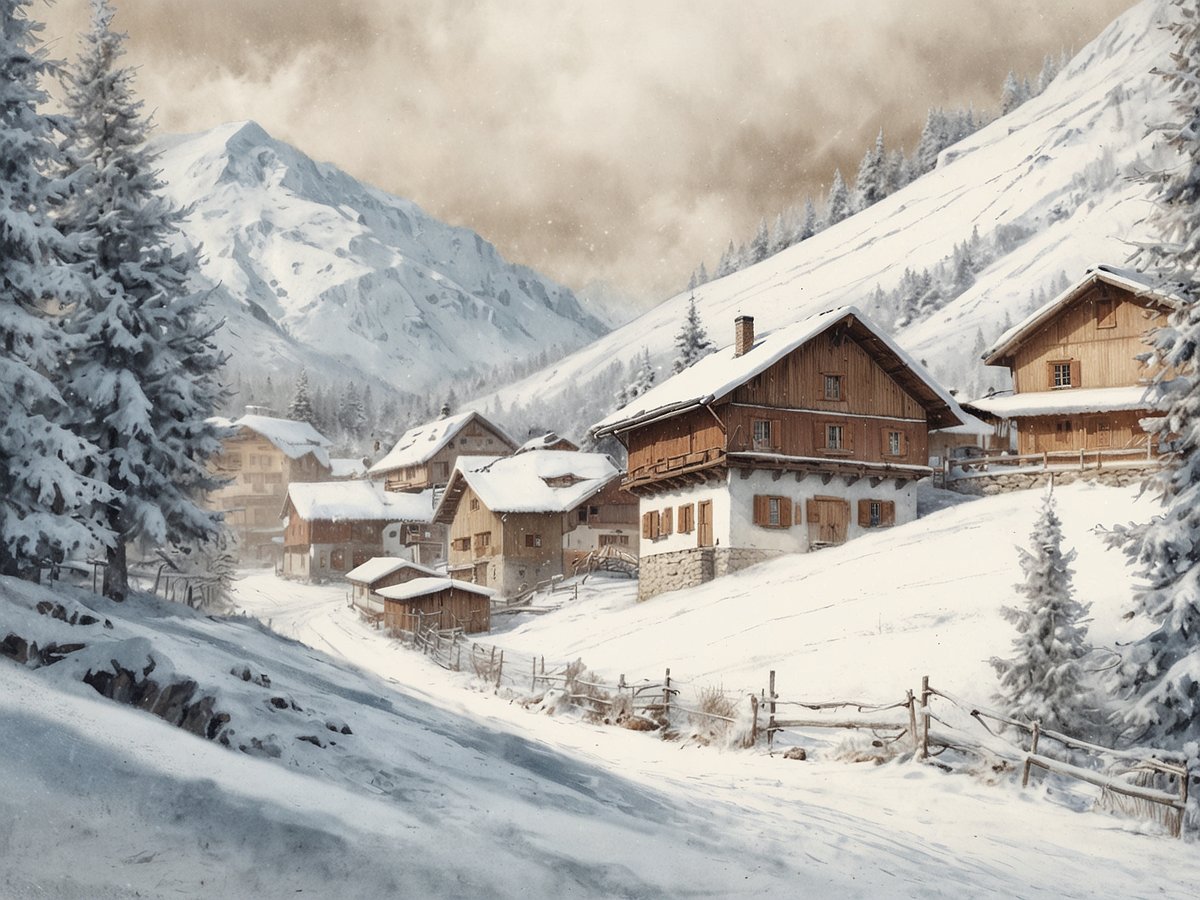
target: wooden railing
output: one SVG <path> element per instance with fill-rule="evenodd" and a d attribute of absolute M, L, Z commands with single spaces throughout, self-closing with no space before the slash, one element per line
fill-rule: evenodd
<path fill-rule="evenodd" d="M 633 482 L 657 476 L 669 475 L 705 465 L 720 460 L 724 455 L 724 448 L 708 448 L 708 449 L 672 456 L 633 468 L 627 473 L 626 482 Z"/>
<path fill-rule="evenodd" d="M 943 477 L 947 482 L 963 478 L 1003 475 L 1026 471 L 1064 470 L 1079 471 L 1146 465 L 1157 458 L 1151 445 L 1143 447 L 1104 449 L 1084 449 L 1065 451 L 1049 451 L 1031 454 L 1005 454 L 962 459 L 946 459 L 943 465 Z"/>

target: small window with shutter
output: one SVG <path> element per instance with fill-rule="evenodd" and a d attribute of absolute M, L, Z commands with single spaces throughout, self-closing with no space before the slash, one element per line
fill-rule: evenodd
<path fill-rule="evenodd" d="M 691 533 L 694 529 L 694 504 L 686 504 L 678 506 L 677 517 L 678 529 L 680 533 Z"/>
<path fill-rule="evenodd" d="M 643 514 L 642 521 L 642 537 L 651 540 L 657 540 L 660 536 L 660 512 L 656 510 Z"/>
<path fill-rule="evenodd" d="M 1049 388 L 1055 390 L 1081 387 L 1080 366 L 1079 360 L 1054 360 L 1047 363 L 1047 369 Z"/>
<path fill-rule="evenodd" d="M 871 498 L 866 498 L 858 500 L 858 523 L 860 527 L 869 528 L 888 527 L 894 525 L 895 519 L 895 505 L 894 501 Z"/>
<path fill-rule="evenodd" d="M 1117 324 L 1116 313 L 1116 305 L 1114 299 L 1098 299 L 1095 304 L 1096 312 L 1096 325 L 1097 329 L 1107 329 L 1116 328 Z"/>
<path fill-rule="evenodd" d="M 902 430 L 891 428 L 884 428 L 882 431 L 882 441 L 884 456 L 901 457 L 906 456 L 908 451 L 907 446 L 906 433 Z"/>
<path fill-rule="evenodd" d="M 753 499 L 753 523 L 761 527 L 783 529 L 792 527 L 792 503 L 790 498 L 773 495 L 756 495 Z"/>

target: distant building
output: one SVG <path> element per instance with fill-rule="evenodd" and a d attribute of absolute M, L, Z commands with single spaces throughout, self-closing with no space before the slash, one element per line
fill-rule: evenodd
<path fill-rule="evenodd" d="M 842 307 L 758 336 L 751 317 L 736 318 L 733 344 L 703 358 L 593 426 L 595 436 L 615 435 L 628 448 L 628 470 L 622 487 L 640 498 L 639 598 L 690 586 L 784 553 L 809 551 L 916 518 L 916 481 L 930 474 L 928 430 L 962 424 L 957 403 L 931 376 L 854 307 Z"/>
<path fill-rule="evenodd" d="M 1073 454 L 1095 451 L 1113 457 L 1152 454 L 1149 437 L 1139 421 L 1155 413 L 1146 397 L 1150 373 L 1137 358 L 1147 350 L 1143 340 L 1148 330 L 1161 323 L 1172 298 L 1155 288 L 1143 274 L 1103 265 L 1089 269 L 1084 277 L 1000 337 L 984 355 L 985 364 L 1009 367 L 1014 391 L 973 401 L 972 406 L 1011 425 L 1019 454 Z"/>
<path fill-rule="evenodd" d="M 575 451 L 580 450 L 579 446 L 553 432 L 548 432 L 540 436 L 532 438 L 516 450 L 517 454 L 534 450 L 552 450 Z"/>
<path fill-rule="evenodd" d="M 490 628 L 490 606 L 496 591 L 471 583 L 444 577 L 421 577 L 392 586 L 379 588 L 377 592 L 384 600 L 384 626 L 393 633 L 410 632 L 432 628 L 442 630 L 459 628 L 465 633 L 487 632 Z"/>
<path fill-rule="evenodd" d="M 248 413 L 235 421 L 221 423 L 233 428 L 233 434 L 223 442 L 222 450 L 212 463 L 218 475 L 230 479 L 230 483 L 209 495 L 209 506 L 225 512 L 225 521 L 238 537 L 240 555 L 244 561 L 276 561 L 282 548 L 283 527 L 279 520 L 279 511 L 291 482 L 321 482 L 331 477 L 329 441 L 308 423 Z"/>
<path fill-rule="evenodd" d="M 346 573 L 345 577 L 352 587 L 351 601 L 366 615 L 382 617 L 384 611 L 383 598 L 375 594 L 376 589 L 392 586 L 423 577 L 440 577 L 438 572 L 405 559 L 383 556 L 370 559 Z"/>
<path fill-rule="evenodd" d="M 382 481 L 388 491 L 410 491 L 445 485 L 448 481 L 455 462 L 460 455 L 508 455 L 516 449 L 517 444 L 500 429 L 477 412 L 468 412 L 452 416 L 445 414 L 440 419 L 412 428 L 404 434 L 384 457 L 370 467 L 368 474 L 371 479 Z"/>
<path fill-rule="evenodd" d="M 434 519 L 449 526 L 449 571 L 476 584 L 495 588 L 504 596 L 515 596 L 553 577 L 569 573 L 571 561 L 579 555 L 611 543 L 636 554 L 637 500 L 619 490 L 620 470 L 606 454 L 538 450 L 507 457 L 459 457 Z"/>
<path fill-rule="evenodd" d="M 282 516 L 286 524 L 282 573 L 288 577 L 311 580 L 342 576 L 373 558 L 383 555 L 387 531 L 414 526 L 429 527 L 433 513 L 433 492 L 391 493 L 368 481 L 290 484 L 283 506 Z"/>
<path fill-rule="evenodd" d="M 330 465 L 331 471 L 330 476 L 331 480 L 348 480 L 365 478 L 368 470 L 368 459 L 359 457 L 353 458 L 330 458 Z"/>

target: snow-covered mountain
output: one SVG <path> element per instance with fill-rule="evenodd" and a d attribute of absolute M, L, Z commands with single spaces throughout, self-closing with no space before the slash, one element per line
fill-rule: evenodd
<path fill-rule="evenodd" d="M 605 325 L 583 307 L 570 290 L 525 267 L 506 262 L 489 242 L 473 231 L 439 222 L 408 201 L 366 185 L 331 165 L 317 163 L 292 146 L 274 139 L 253 121 L 225 125 L 200 134 L 160 138 L 161 171 L 173 201 L 194 208 L 183 228 L 183 238 L 204 248 L 203 280 L 215 286 L 214 309 L 230 323 L 218 336 L 238 371 L 258 374 L 295 371 L 302 365 L 330 377 L 373 377 L 403 390 L 419 391 L 454 374 L 517 362 L 558 346 L 563 351 L 578 348 L 607 331 Z"/>
<path fill-rule="evenodd" d="M 694 290 L 698 313 L 718 347 L 732 342 L 735 315 L 754 315 L 759 334 L 840 304 L 863 307 L 948 386 L 969 393 L 985 385 L 1006 386 L 1007 372 L 981 367 L 978 351 L 1065 280 L 1075 281 L 1092 264 L 1126 262 L 1138 240 L 1148 236 L 1146 189 L 1134 176 L 1165 158 L 1150 125 L 1168 118 L 1164 83 L 1149 70 L 1167 62 L 1172 38 L 1160 28 L 1171 6 L 1164 0 L 1147 0 L 1124 14 L 1079 53 L 1042 94 L 943 152 L 936 169 L 871 207 L 766 260 Z M 579 409 L 596 421 L 614 407 L 610 383 L 616 361 L 624 364 L 628 382 L 645 347 L 661 380 L 670 374 L 674 338 L 686 314 L 690 292 L 683 292 L 568 358 L 474 403 L 481 409 L 539 404 L 555 412 Z M 919 272 L 951 261 L 956 245 L 971 240 L 975 228 L 987 263 L 966 291 L 913 317 L 873 298 L 896 290 L 906 269 Z M 555 423 L 563 434 L 579 430 L 581 422 Z"/>

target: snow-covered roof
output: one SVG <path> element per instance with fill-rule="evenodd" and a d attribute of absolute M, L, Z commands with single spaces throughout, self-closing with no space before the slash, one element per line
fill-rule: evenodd
<path fill-rule="evenodd" d="M 422 577 L 401 584 L 381 588 L 374 592 L 387 599 L 398 600 L 406 600 L 413 599 L 452 588 L 489 597 L 495 596 L 496 591 L 473 583 L 445 577 Z"/>
<path fill-rule="evenodd" d="M 971 404 L 964 404 L 960 405 L 961 412 L 960 417 L 963 421 L 961 425 L 937 429 L 932 429 L 942 434 L 961 435 L 992 435 L 995 431 L 995 426 L 971 414 L 966 407 Z"/>
<path fill-rule="evenodd" d="M 545 450 L 506 457 L 460 456 L 437 513 L 437 520 L 444 522 L 453 517 L 465 484 L 470 487 L 489 510 L 495 513 L 563 513 L 575 508 L 621 476 L 621 471 L 609 456 L 598 453 Z"/>
<path fill-rule="evenodd" d="M 391 521 L 427 523 L 433 519 L 433 489 L 412 493 L 385 491 L 381 485 L 369 481 L 368 480 L 310 483 L 293 483 L 289 485 L 285 509 L 289 502 L 300 517 L 306 520 L 339 521 Z"/>
<path fill-rule="evenodd" d="M 701 359 L 592 426 L 592 431 L 599 436 L 609 434 L 653 420 L 665 418 L 721 399 L 801 346 L 832 327 L 846 322 L 855 338 L 870 345 L 873 356 L 890 356 L 893 362 L 888 372 L 926 408 L 933 426 L 948 426 L 962 422 L 957 402 L 922 366 L 879 329 L 856 307 L 844 306 L 822 312 L 792 325 L 757 335 L 752 348 L 740 356 L 735 356 L 735 346 L 731 344 Z"/>
<path fill-rule="evenodd" d="M 1035 330 L 1051 318 L 1062 308 L 1078 299 L 1095 284 L 1103 282 L 1130 292 L 1136 296 L 1150 300 L 1160 305 L 1168 305 L 1179 301 L 1179 297 L 1158 285 L 1147 275 L 1133 270 L 1107 265 L 1097 265 L 1087 269 L 1082 278 L 1040 307 L 1023 320 L 1006 331 L 981 356 L 987 365 L 1005 365 L 1007 359 L 1015 348 Z"/>
<path fill-rule="evenodd" d="M 437 577 L 438 573 L 433 570 L 407 560 L 393 557 L 374 557 L 345 574 L 346 580 L 370 585 L 383 578 L 399 570 L 407 568 L 429 577 Z"/>
<path fill-rule="evenodd" d="M 489 429 L 508 442 L 511 447 L 517 445 L 498 428 L 474 411 L 446 417 L 409 429 L 397 442 L 388 454 L 371 466 L 368 473 L 372 476 L 378 476 L 397 469 L 424 463 L 446 446 L 471 420 L 477 419 Z"/>
<path fill-rule="evenodd" d="M 246 429 L 254 432 L 266 439 L 291 459 L 299 459 L 311 452 L 323 466 L 329 467 L 330 461 L 327 449 L 331 442 L 308 423 L 253 414 L 247 414 L 231 423 L 231 427 L 238 429 Z"/>
<path fill-rule="evenodd" d="M 347 479 L 364 477 L 367 472 L 366 460 L 360 458 L 330 458 L 331 477 L 336 478 L 342 478 Z"/>
<path fill-rule="evenodd" d="M 1147 385 L 1104 388 L 1072 389 L 993 396 L 971 401 L 971 406 L 1001 418 L 1060 415 L 1083 413 L 1141 410 L 1151 410 L 1153 405 L 1147 398 Z"/>
<path fill-rule="evenodd" d="M 516 452 L 517 454 L 534 450 L 542 450 L 551 448 L 560 443 L 565 443 L 575 447 L 574 443 L 554 432 L 548 432 L 543 435 L 531 439 L 519 447 Z"/>

